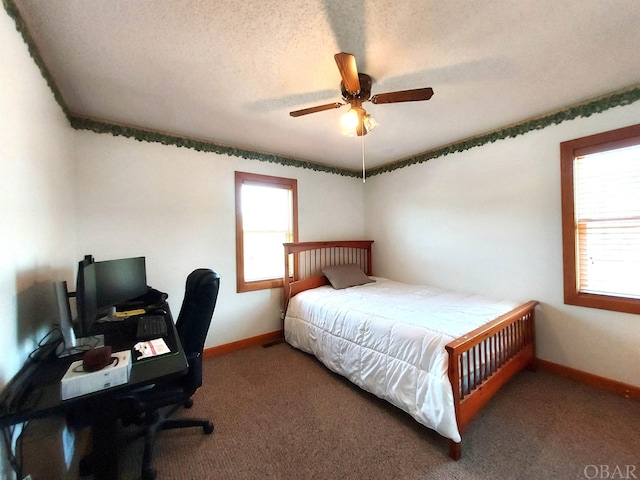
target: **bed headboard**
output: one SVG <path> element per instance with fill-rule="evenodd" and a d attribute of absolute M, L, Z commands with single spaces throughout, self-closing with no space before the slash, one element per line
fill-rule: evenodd
<path fill-rule="evenodd" d="M 371 249 L 373 240 L 342 240 L 340 241 L 305 242 L 284 243 L 284 259 L 285 273 L 283 285 L 284 291 L 283 312 L 285 312 L 290 298 L 302 291 L 324 285 L 329 283 L 327 279 L 322 272 L 322 267 L 345 264 L 358 264 L 366 275 L 372 275 L 372 260 Z"/>

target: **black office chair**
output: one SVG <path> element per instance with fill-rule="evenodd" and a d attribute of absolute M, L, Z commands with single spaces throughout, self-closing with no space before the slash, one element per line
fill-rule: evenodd
<path fill-rule="evenodd" d="M 172 382 L 155 385 L 154 387 L 122 398 L 123 406 L 123 423 L 133 422 L 144 427 L 137 437 L 144 434 L 145 440 L 142 468 L 142 480 L 154 480 L 157 472 L 153 467 L 154 445 L 156 435 L 159 431 L 178 428 L 201 427 L 205 434 L 211 434 L 215 426 L 207 419 L 169 419 L 181 407 L 190 408 L 193 403 L 191 397 L 202 384 L 202 353 L 219 291 L 220 275 L 210 269 L 196 269 L 187 278 L 184 300 L 176 324 L 177 331 L 189 364 L 188 373 Z"/>

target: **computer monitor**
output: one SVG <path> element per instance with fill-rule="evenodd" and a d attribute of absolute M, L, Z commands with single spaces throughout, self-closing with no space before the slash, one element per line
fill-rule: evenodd
<path fill-rule="evenodd" d="M 147 285 L 146 272 L 145 257 L 135 257 L 112 260 L 95 262 L 95 274 L 97 297 L 97 306 L 100 314 L 110 307 L 115 306 L 132 299 L 146 294 L 148 289 Z"/>
<path fill-rule="evenodd" d="M 137 257 L 95 262 L 92 255 L 86 255 L 83 260 L 79 262 L 78 268 L 76 290 L 76 301 L 78 316 L 76 327 L 76 337 L 86 337 L 90 335 L 91 328 L 98 316 L 105 315 L 109 308 L 143 295 L 147 293 L 145 257 Z"/>

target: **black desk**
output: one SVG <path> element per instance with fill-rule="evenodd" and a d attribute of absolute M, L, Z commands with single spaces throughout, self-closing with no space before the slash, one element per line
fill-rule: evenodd
<path fill-rule="evenodd" d="M 133 360 L 129 383 L 122 385 L 62 401 L 61 396 L 60 380 L 72 362 L 79 359 L 80 355 L 58 358 L 44 358 L 29 365 L 15 376 L 24 376 L 17 382 L 12 381 L 2 393 L 3 403 L 11 393 L 11 384 L 25 384 L 29 387 L 24 391 L 17 410 L 9 411 L 3 406 L 0 416 L 0 425 L 4 427 L 39 418 L 57 415 L 64 415 L 72 411 L 82 411 L 90 421 L 92 429 L 92 462 L 95 479 L 118 479 L 117 446 L 118 397 L 142 386 L 167 381 L 177 376 L 187 374 L 188 364 L 167 305 L 165 319 L 169 325 L 168 334 L 165 340 L 172 353 L 140 360 Z M 92 334 L 103 334 L 105 338 L 105 345 L 111 345 L 114 352 L 132 349 L 137 341 L 135 334 L 137 317 L 131 317 L 124 320 L 95 324 Z M 137 352 L 132 350 L 132 358 L 137 358 Z"/>

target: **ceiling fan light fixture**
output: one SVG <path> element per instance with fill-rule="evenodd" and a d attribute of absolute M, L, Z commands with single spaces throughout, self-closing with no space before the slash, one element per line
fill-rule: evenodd
<path fill-rule="evenodd" d="M 370 114 L 365 114 L 363 119 L 363 123 L 366 130 L 368 132 L 369 132 L 380 125 L 379 124 Z"/>
<path fill-rule="evenodd" d="M 341 117 L 341 126 L 344 131 L 354 131 L 357 127 L 360 121 L 361 114 L 359 111 L 365 112 L 362 108 L 352 108 Z"/>
<path fill-rule="evenodd" d="M 352 107 L 348 112 L 341 117 L 341 121 L 342 133 L 343 135 L 352 137 L 365 135 L 371 129 L 378 125 L 376 121 L 368 115 L 364 108 L 360 107 Z M 371 125 L 370 129 L 367 125 Z"/>

